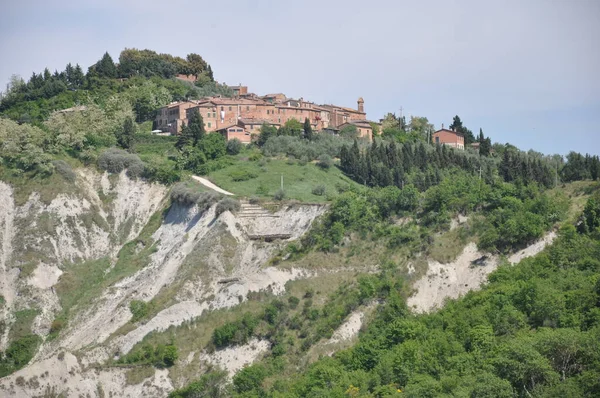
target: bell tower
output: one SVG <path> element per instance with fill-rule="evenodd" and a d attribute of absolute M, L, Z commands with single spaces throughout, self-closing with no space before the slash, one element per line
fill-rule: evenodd
<path fill-rule="evenodd" d="M 358 106 L 357 108 L 358 112 L 364 113 L 364 101 L 362 97 L 360 97 L 357 102 Z"/>

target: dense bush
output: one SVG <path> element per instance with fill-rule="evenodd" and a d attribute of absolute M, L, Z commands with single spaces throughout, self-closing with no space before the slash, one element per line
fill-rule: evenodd
<path fill-rule="evenodd" d="M 228 141 L 227 144 L 226 150 L 229 155 L 236 155 L 240 153 L 243 148 L 244 143 L 243 145 L 242 143 L 239 139 L 235 138 L 233 139 Z"/>
<path fill-rule="evenodd" d="M 319 155 L 317 165 L 318 166 L 323 169 L 326 170 L 332 167 L 333 165 L 333 159 L 327 154 L 321 154 L 323 155 Z"/>
<path fill-rule="evenodd" d="M 319 196 L 323 196 L 325 194 L 326 190 L 326 186 L 322 184 L 315 186 L 312 190 L 312 194 Z"/>
<path fill-rule="evenodd" d="M 218 201 L 219 195 L 212 192 L 200 192 L 187 187 L 184 183 L 178 183 L 172 188 L 170 196 L 172 201 L 187 206 L 197 205 L 202 211 L 208 208 Z"/>
<path fill-rule="evenodd" d="M 41 338 L 36 335 L 30 334 L 22 337 L 10 343 L 6 350 L 0 358 L 0 377 L 3 377 L 25 366 L 33 357 L 37 351 L 38 347 L 41 342 Z"/>
<path fill-rule="evenodd" d="M 137 177 L 142 175 L 144 171 L 144 164 L 138 156 L 134 154 L 131 154 L 123 150 L 115 148 L 111 148 L 101 153 L 98 159 L 98 167 L 111 173 L 118 173 L 126 169 L 128 170 L 126 173 L 132 177 Z"/>
<path fill-rule="evenodd" d="M 62 160 L 55 160 L 51 162 L 54 167 L 54 170 L 63 177 L 66 181 L 70 182 L 74 182 L 76 178 L 76 174 L 75 173 L 69 164 Z"/>
<path fill-rule="evenodd" d="M 279 189 L 273 196 L 274 200 L 281 201 L 285 199 L 286 195 L 285 191 L 283 189 Z"/>
<path fill-rule="evenodd" d="M 239 170 L 234 170 L 229 173 L 230 176 L 232 180 L 237 182 L 242 181 L 246 181 L 257 177 L 259 176 L 255 173 L 251 171 L 243 169 L 237 169 Z"/>
<path fill-rule="evenodd" d="M 165 345 L 161 344 L 154 346 L 150 344 L 146 343 L 137 348 L 134 349 L 117 361 L 118 363 L 125 364 L 148 365 L 152 365 L 161 368 L 173 366 L 178 358 L 178 350 L 176 346 L 172 344 Z"/>
<path fill-rule="evenodd" d="M 252 315 L 246 312 L 242 318 L 232 322 L 227 323 L 215 329 L 212 335 L 212 343 L 218 348 L 223 348 L 230 345 L 245 344 L 248 340 L 253 335 L 254 331 L 258 324 L 258 320 Z"/>
<path fill-rule="evenodd" d="M 216 208 L 215 207 L 215 212 L 217 216 L 221 214 L 226 211 L 234 212 L 239 211 L 240 207 L 240 202 L 232 198 L 226 197 L 225 197 L 218 202 Z"/>
<path fill-rule="evenodd" d="M 131 322 L 136 322 L 141 319 L 147 316 L 148 312 L 148 303 L 145 302 L 140 300 L 132 300 L 129 305 L 129 308 L 133 316 L 132 317 Z"/>

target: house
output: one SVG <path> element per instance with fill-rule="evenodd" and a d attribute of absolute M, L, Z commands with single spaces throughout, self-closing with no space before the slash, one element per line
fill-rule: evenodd
<path fill-rule="evenodd" d="M 194 102 L 190 101 L 180 101 L 178 102 L 174 102 L 158 110 L 153 126 L 153 130 L 156 129 L 173 134 L 176 134 L 180 132 L 183 125 L 187 123 L 187 110 L 198 105 Z"/>
<path fill-rule="evenodd" d="M 342 124 L 338 127 L 339 131 L 348 125 L 352 125 L 356 127 L 359 138 L 366 138 L 371 141 L 373 137 L 373 128 L 370 121 L 366 120 L 350 120 L 350 121 Z"/>
<path fill-rule="evenodd" d="M 459 149 L 464 150 L 464 136 L 462 133 L 452 130 L 447 129 L 443 128 L 437 131 L 432 134 L 432 142 L 435 144 L 446 145 L 455 148 Z"/>
<path fill-rule="evenodd" d="M 219 132 L 218 133 L 222 134 L 224 138 L 228 141 L 232 140 L 236 138 L 245 144 L 249 144 L 251 141 L 251 131 L 248 130 L 242 122 L 238 121 L 238 122 L 228 126 L 224 126 L 215 131 Z"/>

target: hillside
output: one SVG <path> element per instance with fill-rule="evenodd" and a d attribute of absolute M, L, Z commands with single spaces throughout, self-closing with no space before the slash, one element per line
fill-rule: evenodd
<path fill-rule="evenodd" d="M 179 136 L 150 135 L 153 110 L 171 101 L 226 89 L 215 83 L 209 65 L 195 53 L 185 59 L 132 49 L 124 51 L 116 64 L 106 55 L 84 75 L 67 66 L 63 76 L 43 73 L 13 87 L 0 103 L 0 137 L 0 390 L 2 396 L 250 397 L 597 396 L 600 392 L 600 286 L 600 194 L 598 157 L 571 153 L 564 159 L 499 144 L 492 144 L 485 153 L 433 145 L 429 136 L 396 121 L 371 143 L 351 135 L 299 131 L 265 125 L 253 143 L 247 145 L 204 131 L 201 117 L 194 116 Z M 198 75 L 195 86 L 173 78 L 177 73 Z M 218 193 L 211 184 L 233 195 Z"/>

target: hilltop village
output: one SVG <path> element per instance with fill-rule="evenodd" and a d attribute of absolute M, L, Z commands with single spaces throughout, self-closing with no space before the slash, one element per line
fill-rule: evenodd
<path fill-rule="evenodd" d="M 358 137 L 372 141 L 374 132 L 380 131 L 381 124 L 367 119 L 363 97 L 358 98 L 356 109 L 330 104 L 319 105 L 301 98 L 297 99 L 289 98 L 283 93 L 277 93 L 260 96 L 248 91 L 248 87 L 240 85 L 228 87 L 234 92 L 231 98 L 220 96 L 205 97 L 200 99 L 174 102 L 157 110 L 153 126 L 153 131 L 175 135 L 181 132 L 182 127 L 187 124 L 193 112 L 198 111 L 202 117 L 206 131 L 220 133 L 228 140 L 237 139 L 246 144 L 252 142 L 252 135 L 258 135 L 262 125 L 267 124 L 278 127 L 293 119 L 301 123 L 308 119 L 314 131 L 325 131 L 332 134 L 336 134 L 347 125 L 355 126 Z M 432 143 L 447 145 L 459 149 L 464 149 L 464 136 L 460 132 L 443 128 L 432 134 Z M 187 76 L 178 76 L 179 79 L 187 80 Z"/>
<path fill-rule="evenodd" d="M 204 121 L 206 132 L 220 132 L 229 140 L 236 138 L 245 143 L 249 143 L 253 134 L 258 134 L 263 123 L 279 127 L 293 118 L 302 124 L 308 118 L 314 130 L 320 131 L 326 130 L 334 134 L 347 125 L 355 125 L 359 137 L 371 140 L 373 135 L 373 125 L 378 123 L 367 120 L 363 98 L 358 98 L 356 109 L 328 104 L 318 105 L 302 98 L 296 99 L 288 98 L 282 93 L 270 94 L 261 96 L 248 92 L 248 86 L 231 86 L 234 94 L 232 98 L 220 97 L 207 97 L 197 100 L 181 101 L 172 103 L 158 110 L 154 123 L 154 129 L 173 134 L 179 133 L 190 117 L 191 113 L 198 110 Z"/>

